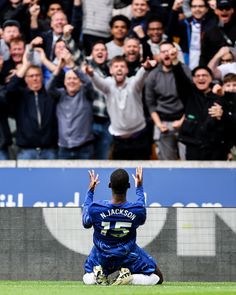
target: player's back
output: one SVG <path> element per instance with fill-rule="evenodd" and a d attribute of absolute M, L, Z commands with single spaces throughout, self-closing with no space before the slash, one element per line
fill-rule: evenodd
<path fill-rule="evenodd" d="M 106 256 L 111 257 L 122 257 L 131 251 L 135 245 L 136 239 L 136 229 L 145 222 L 146 216 L 146 210 L 144 206 L 139 202 L 133 203 L 127 202 L 119 204 L 113 204 L 107 201 L 93 202 L 89 208 L 89 213 L 94 229 L 94 242 L 95 246 L 103 252 Z"/>

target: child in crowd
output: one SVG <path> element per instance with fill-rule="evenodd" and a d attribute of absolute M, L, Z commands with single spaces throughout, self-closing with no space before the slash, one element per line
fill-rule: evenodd
<path fill-rule="evenodd" d="M 222 96 L 224 100 L 223 101 L 223 114 L 222 119 L 224 120 L 225 126 L 225 139 L 227 158 L 229 160 L 236 160 L 236 74 L 230 73 L 225 76 L 223 80 L 223 85 L 216 84 L 213 88 L 213 92 L 220 96 Z"/>

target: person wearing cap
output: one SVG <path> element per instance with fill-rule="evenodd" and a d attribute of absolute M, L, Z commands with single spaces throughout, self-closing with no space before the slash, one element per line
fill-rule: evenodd
<path fill-rule="evenodd" d="M 217 15 L 218 19 L 218 23 L 212 27 L 212 28 L 205 32 L 202 42 L 201 54 L 200 59 L 200 65 L 206 65 L 222 46 L 235 47 L 236 41 L 236 31 L 235 12 L 233 6 L 232 0 L 217 0 L 217 5 L 215 11 L 216 16 Z"/>
<path fill-rule="evenodd" d="M 27 1 L 17 0 L 9 0 L 8 3 L 4 9 L 0 10 L 0 23 L 2 26 L 4 22 L 8 20 L 16 20 L 20 23 L 21 27 L 21 31 L 24 35 L 26 40 L 28 41 L 29 35 L 29 28 L 30 20 L 28 12 L 28 10 L 30 6 L 34 0 Z"/>
<path fill-rule="evenodd" d="M 0 40 L 0 54 L 3 58 L 4 61 L 8 60 L 10 57 L 10 52 L 9 45 L 11 40 L 21 37 L 20 26 L 19 22 L 15 20 L 8 20 L 4 22 L 2 26 L 2 37 Z"/>

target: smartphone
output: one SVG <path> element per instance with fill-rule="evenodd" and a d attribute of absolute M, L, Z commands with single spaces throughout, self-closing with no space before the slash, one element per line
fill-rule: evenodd
<path fill-rule="evenodd" d="M 27 54 L 27 58 L 29 62 L 33 63 L 34 57 L 34 50 L 33 49 L 29 49 Z"/>

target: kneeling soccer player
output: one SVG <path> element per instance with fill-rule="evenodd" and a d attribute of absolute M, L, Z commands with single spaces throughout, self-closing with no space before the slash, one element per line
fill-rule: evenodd
<path fill-rule="evenodd" d="M 94 246 L 84 265 L 85 271 L 83 278 L 84 283 L 90 285 L 96 284 L 101 285 L 109 285 L 108 276 L 115 271 L 119 271 L 117 278 L 109 284 L 116 285 L 125 285 L 129 284 L 136 285 L 151 285 L 160 284 L 164 281 L 162 274 L 153 258 L 136 244 L 136 229 L 145 222 L 146 216 L 146 210 L 142 182 L 143 182 L 142 171 L 142 167 L 136 168 L 136 175 L 132 175 L 135 181 L 137 200 L 136 202 L 128 202 L 126 199 L 127 190 L 130 186 L 128 173 L 123 169 L 117 169 L 111 174 L 109 186 L 112 191 L 111 201 L 103 201 L 93 202 L 94 189 L 99 182 L 98 176 L 93 170 L 89 171 L 90 179 L 90 183 L 89 188 L 83 209 L 83 224 L 85 228 L 94 228 L 94 232 L 93 236 Z"/>

